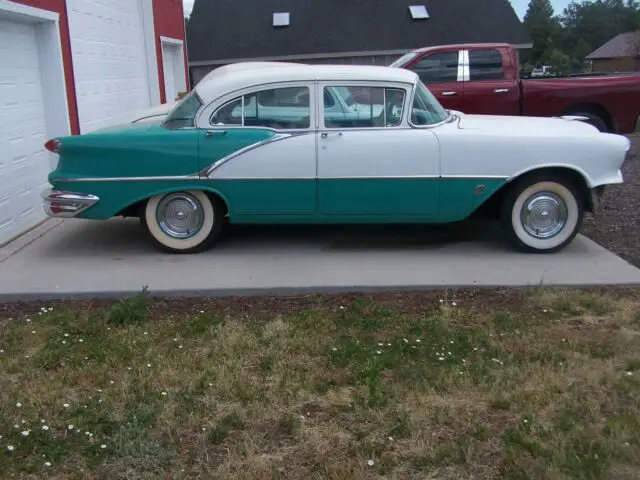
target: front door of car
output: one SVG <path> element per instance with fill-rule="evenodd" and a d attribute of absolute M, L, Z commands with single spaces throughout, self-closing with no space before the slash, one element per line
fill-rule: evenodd
<path fill-rule="evenodd" d="M 211 186 L 226 197 L 232 215 L 307 215 L 315 212 L 317 204 L 315 116 L 313 81 L 308 84 L 287 84 L 249 92 L 232 99 L 215 109 L 204 121 L 199 136 L 199 153 L 201 173 L 211 182 Z"/>
<path fill-rule="evenodd" d="M 468 66 L 467 73 L 464 84 L 465 92 L 465 113 L 474 114 L 509 115 L 518 115 L 520 110 L 520 91 L 519 80 L 515 75 L 518 70 L 516 65 L 511 65 L 511 59 L 505 50 L 492 48 L 488 49 L 471 49 L 465 51 L 465 62 Z"/>
<path fill-rule="evenodd" d="M 390 220 L 413 216 L 426 218 L 438 215 L 439 148 L 437 138 L 430 130 L 410 128 L 406 123 L 406 112 L 410 90 L 403 86 L 389 86 L 319 83 L 318 98 L 322 98 L 325 89 L 333 86 L 342 87 L 333 91 L 345 91 L 359 98 L 358 103 L 369 111 L 366 117 L 362 108 L 358 117 L 347 114 L 340 118 L 322 109 L 319 115 L 318 143 L 318 196 L 320 213 L 327 215 L 345 215 L 374 220 L 383 216 Z"/>
<path fill-rule="evenodd" d="M 463 75 L 463 50 L 455 50 L 436 52 L 438 53 L 428 53 L 409 64 L 409 66 L 405 68 L 416 73 L 422 81 L 445 108 L 465 112 L 465 85 Z"/>

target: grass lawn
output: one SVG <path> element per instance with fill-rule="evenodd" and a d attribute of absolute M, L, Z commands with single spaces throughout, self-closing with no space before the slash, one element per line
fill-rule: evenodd
<path fill-rule="evenodd" d="M 66 302 L 0 305 L 0 478 L 144 479 L 149 478 L 330 479 L 396 478 L 401 479 L 637 479 L 640 466 L 640 288 L 615 290 L 510 290 L 234 299 L 155 300 L 144 295 L 121 302 Z"/>

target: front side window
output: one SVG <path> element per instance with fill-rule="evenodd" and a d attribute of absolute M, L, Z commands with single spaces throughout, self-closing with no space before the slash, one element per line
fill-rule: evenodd
<path fill-rule="evenodd" d="M 469 51 L 470 74 L 470 80 L 501 80 L 505 78 L 501 55 L 499 51 L 494 49 L 489 50 L 473 50 Z"/>
<path fill-rule="evenodd" d="M 163 122 L 163 126 L 173 129 L 186 128 L 191 128 L 195 127 L 195 116 L 202 105 L 202 103 L 195 91 L 191 91 L 181 100 L 174 105 L 165 118 Z"/>
<path fill-rule="evenodd" d="M 458 74 L 458 51 L 436 53 L 428 56 L 410 67 L 410 70 L 416 73 L 424 84 L 433 84 L 457 82 Z"/>
<path fill-rule="evenodd" d="M 299 129 L 310 128 L 310 91 L 308 87 L 282 87 L 284 88 L 268 89 L 250 93 L 235 99 L 218 108 L 211 116 L 210 121 L 211 125 L 231 125 L 257 127 L 264 127 L 278 129 Z"/>
<path fill-rule="evenodd" d="M 442 106 L 425 85 L 421 82 L 417 82 L 415 94 L 411 112 L 411 122 L 415 125 L 420 126 L 436 124 L 444 121 L 449 117 L 448 112 Z"/>
<path fill-rule="evenodd" d="M 379 127 L 393 127 L 401 124 L 404 109 L 405 89 L 394 88 L 359 86 L 331 86 L 323 88 L 326 95 L 330 90 L 340 104 L 340 108 L 325 108 L 323 113 L 325 128 L 356 128 Z"/>

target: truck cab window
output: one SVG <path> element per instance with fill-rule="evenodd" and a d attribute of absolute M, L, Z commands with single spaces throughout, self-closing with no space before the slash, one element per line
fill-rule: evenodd
<path fill-rule="evenodd" d="M 470 72 L 470 81 L 479 80 L 501 80 L 505 78 L 501 55 L 498 50 L 491 49 L 489 50 L 473 50 L 469 51 Z"/>
<path fill-rule="evenodd" d="M 450 83 L 457 81 L 458 69 L 458 51 L 453 51 L 449 52 L 445 52 L 432 54 L 419 61 L 409 69 L 418 74 L 421 81 L 425 84 Z"/>

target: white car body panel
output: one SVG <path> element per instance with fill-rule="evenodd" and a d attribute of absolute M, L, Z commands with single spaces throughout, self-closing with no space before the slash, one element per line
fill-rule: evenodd
<path fill-rule="evenodd" d="M 256 144 L 248 148 L 243 152 L 238 152 L 216 163 L 214 167 L 208 173 L 208 178 L 215 179 L 262 179 L 266 180 L 275 178 L 282 179 L 314 179 L 316 175 L 316 135 L 311 133 L 289 136 L 285 134 L 277 139 L 261 144 Z M 204 156 L 203 162 L 208 163 Z"/>
<path fill-rule="evenodd" d="M 620 170 L 630 143 L 625 136 L 601 133 L 594 127 L 581 121 L 550 118 L 473 115 L 462 114 L 458 121 L 442 125 L 433 129 L 440 143 L 442 167 L 441 173 L 442 177 L 496 177 L 513 178 L 532 170 L 547 167 L 568 167 L 582 174 L 590 187 L 622 182 Z"/>

